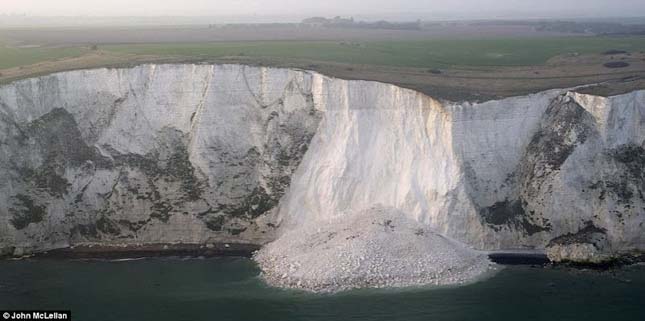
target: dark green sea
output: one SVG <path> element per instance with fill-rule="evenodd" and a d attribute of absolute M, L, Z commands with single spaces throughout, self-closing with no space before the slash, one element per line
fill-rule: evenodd
<path fill-rule="evenodd" d="M 175 321 L 222 320 L 278 320 L 282 321 L 313 320 L 383 320 L 393 321 L 414 320 L 576 320 L 629 321 L 645 320 L 645 266 L 633 266 L 605 272 L 522 266 L 509 266 L 484 281 L 461 287 L 394 290 L 361 290 L 332 295 L 320 295 L 270 288 L 258 278 L 259 271 L 250 260 L 239 258 L 192 259 L 165 258 L 116 262 L 100 261 L 47 260 L 0 261 L 0 309 L 35 309 L 72 310 L 72 320 L 95 321 L 113 321 L 171 320 Z"/>

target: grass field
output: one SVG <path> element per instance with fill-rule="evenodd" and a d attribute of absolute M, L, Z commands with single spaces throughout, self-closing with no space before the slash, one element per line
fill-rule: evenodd
<path fill-rule="evenodd" d="M 569 53 L 589 54 L 602 52 L 611 49 L 618 49 L 630 51 L 645 51 L 645 37 L 553 37 L 551 38 L 536 38 L 451 40 L 441 39 L 422 41 L 375 41 L 353 42 L 329 41 L 271 41 L 249 42 L 226 42 L 191 44 L 140 44 L 99 46 L 103 50 L 118 53 L 162 56 L 175 56 L 195 58 L 218 58 L 232 56 L 263 57 L 270 58 L 290 58 L 354 64 L 380 65 L 402 67 L 436 68 L 466 66 L 519 66 L 544 64 L 549 58 L 562 54 Z M 79 56 L 89 51 L 82 47 L 61 47 L 13 48 L 0 44 L 0 69 L 26 65 L 63 58 Z"/>
<path fill-rule="evenodd" d="M 80 47 L 54 48 L 16 48 L 5 46 L 0 41 L 0 69 L 2 69 L 28 65 L 40 62 L 53 60 L 63 58 L 73 57 L 81 55 L 88 50 Z"/>
<path fill-rule="evenodd" d="M 257 64 L 278 67 L 308 69 L 336 78 L 369 80 L 390 83 L 422 92 L 433 97 L 456 101 L 467 100 L 479 101 L 526 94 L 553 88 L 568 88 L 581 85 L 614 82 L 604 92 L 616 94 L 644 88 L 641 81 L 626 81 L 630 79 L 642 79 L 645 75 L 645 37 L 561 37 L 523 38 L 437 39 L 416 40 L 343 42 L 339 41 L 265 41 L 189 43 L 98 45 L 98 50 L 89 50 L 87 44 L 64 47 L 60 44 L 51 47 L 23 48 L 0 46 L 0 83 L 7 83 L 20 79 L 63 71 L 104 67 L 127 67 L 144 63 L 172 63 L 199 62 Z M 630 64 L 624 68 L 606 68 L 605 63 L 620 59 Z M 627 55 L 604 56 L 599 54 L 612 49 L 629 51 Z M 563 55 L 574 52 L 580 55 Z"/>
<path fill-rule="evenodd" d="M 645 51 L 645 37 L 554 37 L 553 38 L 509 39 L 438 40 L 420 41 L 383 41 L 348 43 L 336 41 L 322 41 L 312 42 L 298 41 L 282 42 L 278 41 L 262 42 L 187 44 L 147 44 L 103 46 L 101 49 L 123 53 L 200 57 L 211 57 L 238 56 L 305 59 L 355 64 L 384 65 L 402 67 L 421 67 L 426 68 L 457 66 L 518 66 L 543 64 L 552 57 L 567 53 L 589 54 L 602 52 L 611 49 L 618 49 L 630 51 Z"/>

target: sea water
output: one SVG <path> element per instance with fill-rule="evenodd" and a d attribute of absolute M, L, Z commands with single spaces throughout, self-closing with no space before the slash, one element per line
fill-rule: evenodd
<path fill-rule="evenodd" d="M 101 261 L 31 259 L 16 261 L 0 261 L 0 310 L 40 309 L 72 310 L 72 320 L 99 321 L 183 320 L 187 321 L 210 320 L 277 320 L 286 321 L 309 320 L 435 320 L 645 320 L 645 266 L 639 265 L 606 271 L 599 271 L 546 267 L 506 266 L 489 278 L 476 283 L 458 287 L 358 290 L 334 294 L 317 294 L 273 288 L 266 285 L 259 276 L 260 272 L 251 260 L 239 258 L 188 259 L 174 258 L 156 258 L 139 260 Z"/>

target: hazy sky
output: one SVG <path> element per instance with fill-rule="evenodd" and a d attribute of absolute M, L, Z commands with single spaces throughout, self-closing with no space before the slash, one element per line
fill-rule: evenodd
<path fill-rule="evenodd" d="M 468 17 L 499 16 L 511 16 L 516 13 L 525 16 L 542 16 L 546 15 L 565 16 L 645 16 L 645 0 L 0 0 L 0 13 L 11 14 L 48 15 L 142 16 L 171 15 L 225 16 L 230 15 L 285 16 L 293 15 L 304 16 L 317 14 L 322 15 L 382 15 L 390 13 L 445 14 Z"/>

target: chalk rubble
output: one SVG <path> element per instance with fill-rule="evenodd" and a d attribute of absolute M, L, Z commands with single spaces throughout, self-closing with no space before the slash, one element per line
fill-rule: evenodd
<path fill-rule="evenodd" d="M 401 211 L 391 208 L 375 207 L 330 220 L 314 221 L 292 230 L 288 231 L 277 240 L 264 247 L 254 257 L 263 271 L 263 277 L 270 285 L 319 292 L 333 292 L 357 288 L 371 288 L 461 284 L 475 280 L 489 270 L 490 264 L 485 254 L 470 249 L 431 230 L 427 225 L 421 224 L 409 218 Z"/>

